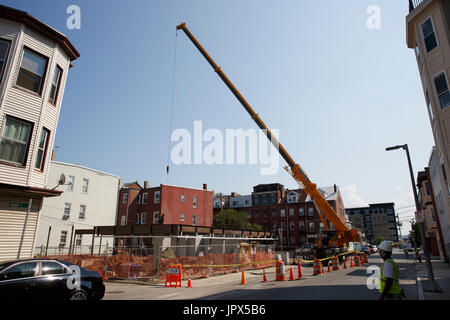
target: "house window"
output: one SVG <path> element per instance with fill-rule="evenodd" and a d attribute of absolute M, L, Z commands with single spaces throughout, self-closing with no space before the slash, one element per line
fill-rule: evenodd
<path fill-rule="evenodd" d="M 425 182 L 425 186 L 426 192 L 427 195 L 431 195 L 430 189 L 430 185 L 429 182 Z"/>
<path fill-rule="evenodd" d="M 286 229 L 286 224 L 283 220 L 281 223 L 281 229 L 284 230 Z"/>
<path fill-rule="evenodd" d="M 2 80 L 4 71 L 6 67 L 6 64 L 10 46 L 10 42 L 2 39 L 0 39 L 0 83 Z"/>
<path fill-rule="evenodd" d="M 148 223 L 147 222 L 147 218 L 146 220 L 147 214 L 148 213 L 144 212 L 142 213 L 141 214 L 141 222 L 139 223 L 144 224 Z"/>
<path fill-rule="evenodd" d="M 197 197 L 193 197 L 193 208 L 197 208 Z"/>
<path fill-rule="evenodd" d="M 249 200 L 245 200 L 245 205 L 249 205 Z"/>
<path fill-rule="evenodd" d="M 88 189 L 89 181 L 88 179 L 83 179 L 82 189 L 82 193 L 88 193 Z"/>
<path fill-rule="evenodd" d="M 419 70 L 421 66 L 420 51 L 418 46 L 416 42 L 415 49 L 416 57 L 419 68 Z"/>
<path fill-rule="evenodd" d="M 305 228 L 305 222 L 304 221 L 300 221 L 299 224 L 299 228 L 300 230 L 304 230 Z"/>
<path fill-rule="evenodd" d="M 126 217 L 124 214 L 121 218 L 121 224 L 123 227 L 126 223 Z"/>
<path fill-rule="evenodd" d="M 22 165 L 26 165 L 26 158 L 28 150 L 31 130 L 32 130 L 32 124 L 18 119 L 6 116 L 6 119 L 0 143 L 0 160 L 4 160 L 10 162 Z"/>
<path fill-rule="evenodd" d="M 35 164 L 35 168 L 41 171 L 43 171 L 45 158 L 46 156 L 47 147 L 50 134 L 50 131 L 45 128 L 42 128 L 41 136 L 40 139 L 38 147 L 38 152 Z"/>
<path fill-rule="evenodd" d="M 447 188 L 447 191 L 450 196 L 450 191 L 448 181 L 448 179 L 445 168 L 443 161 L 441 164 L 443 175 L 444 181 Z"/>
<path fill-rule="evenodd" d="M 285 217 L 285 209 L 281 209 L 280 211 L 280 215 L 281 217 Z"/>
<path fill-rule="evenodd" d="M 160 191 L 156 191 L 154 194 L 154 203 L 160 203 Z"/>
<path fill-rule="evenodd" d="M 315 232 L 315 226 L 313 222 L 310 222 L 309 225 L 309 232 Z"/>
<path fill-rule="evenodd" d="M 142 204 L 147 204 L 148 200 L 148 193 L 146 192 L 147 193 L 143 193 L 142 198 Z"/>
<path fill-rule="evenodd" d="M 183 194 L 181 194 L 181 202 L 184 203 L 185 201 L 185 195 Z"/>
<path fill-rule="evenodd" d="M 304 216 L 304 208 L 302 207 L 300 208 L 299 209 L 299 216 L 302 217 Z"/>
<path fill-rule="evenodd" d="M 155 211 L 153 214 L 153 223 L 155 224 L 159 223 L 159 211 Z"/>
<path fill-rule="evenodd" d="M 290 239 L 290 244 L 295 244 L 296 242 L 296 237 L 295 236 L 291 236 Z"/>
<path fill-rule="evenodd" d="M 324 224 L 321 222 L 319 225 L 319 229 L 320 231 L 324 230 Z"/>
<path fill-rule="evenodd" d="M 139 224 L 140 222 L 140 217 L 139 213 L 136 213 L 136 219 L 135 224 Z"/>
<path fill-rule="evenodd" d="M 57 98 L 59 91 L 60 82 L 62 77 L 62 69 L 57 65 L 55 69 L 55 71 L 51 85 L 49 100 L 52 104 L 56 105 Z"/>
<path fill-rule="evenodd" d="M 140 204 L 141 202 L 141 197 L 140 193 L 137 197 L 137 204 Z"/>
<path fill-rule="evenodd" d="M 272 217 L 276 217 L 276 212 L 278 211 L 274 208 L 272 208 L 271 211 L 271 215 Z"/>
<path fill-rule="evenodd" d="M 24 48 L 22 61 L 16 83 L 17 85 L 26 89 L 34 92 L 40 95 L 42 91 L 48 59 L 41 55 L 26 48 Z"/>
<path fill-rule="evenodd" d="M 180 216 L 180 221 L 183 222 L 185 221 L 185 217 L 184 213 L 181 213 Z"/>
<path fill-rule="evenodd" d="M 437 45 L 437 41 L 433 26 L 433 24 L 431 18 L 428 18 L 421 26 L 427 52 L 429 52 L 434 49 Z"/>
<path fill-rule="evenodd" d="M 272 231 L 276 231 L 277 227 L 277 223 L 276 222 L 272 222 Z"/>
<path fill-rule="evenodd" d="M 76 234 L 75 242 L 75 246 L 81 246 L 82 244 L 82 234 Z"/>
<path fill-rule="evenodd" d="M 289 215 L 290 217 L 294 217 L 294 208 L 289 208 Z"/>
<path fill-rule="evenodd" d="M 308 207 L 308 214 L 309 216 L 313 216 L 314 214 L 314 210 L 311 206 L 309 209 Z"/>
<path fill-rule="evenodd" d="M 426 96 L 426 101 L 430 116 L 431 120 L 433 120 L 434 116 L 433 114 L 431 102 L 429 96 L 428 91 L 426 91 L 425 98 Z"/>
<path fill-rule="evenodd" d="M 123 196 L 122 203 L 128 203 L 128 193 L 124 193 Z"/>
<path fill-rule="evenodd" d="M 86 205 L 80 205 L 79 218 L 80 220 L 84 220 L 85 218 L 86 209 Z"/>
<path fill-rule="evenodd" d="M 71 203 L 65 203 L 64 212 L 63 219 L 66 220 L 70 217 L 71 205 Z"/>
<path fill-rule="evenodd" d="M 65 247 L 66 245 L 67 235 L 67 231 L 61 231 L 61 233 L 59 247 Z"/>
<path fill-rule="evenodd" d="M 450 105 L 450 94 L 448 89 L 447 80 L 444 72 L 442 72 L 442 73 L 435 77 L 434 80 L 436 91 L 440 104 L 441 109 L 443 109 Z"/>
<path fill-rule="evenodd" d="M 73 191 L 75 178 L 74 176 L 68 176 L 67 192 L 68 191 Z"/>
<path fill-rule="evenodd" d="M 195 215 L 193 215 L 193 225 L 196 226 L 197 224 L 197 216 Z"/>
<path fill-rule="evenodd" d="M 294 221 L 290 221 L 290 230 L 295 230 L 295 222 Z"/>

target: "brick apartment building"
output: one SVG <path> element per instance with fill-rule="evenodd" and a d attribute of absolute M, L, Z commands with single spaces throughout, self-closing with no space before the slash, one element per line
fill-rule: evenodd
<path fill-rule="evenodd" d="M 246 205 L 249 196 L 237 196 L 229 197 L 228 207 L 240 212 L 245 212 L 249 215 L 249 222 L 262 225 L 265 231 L 275 231 L 279 233 L 281 244 L 287 248 L 294 248 L 308 244 L 313 244 L 316 240 L 318 236 L 318 232 L 324 227 L 313 203 L 309 196 L 301 189 L 288 190 L 281 184 L 276 183 L 272 184 L 265 184 L 254 186 L 251 196 L 251 205 Z M 335 185 L 332 187 L 319 188 L 319 190 L 325 198 L 334 209 L 344 223 L 347 222 L 343 201 L 338 187 Z M 244 204 L 240 207 L 234 206 L 233 203 L 239 203 Z M 218 213 L 222 208 L 215 208 L 213 212 Z"/>
<path fill-rule="evenodd" d="M 160 224 L 178 224 L 193 225 L 211 227 L 213 220 L 213 191 L 208 191 L 205 183 L 202 189 L 195 189 L 161 184 L 159 187 L 150 187 L 149 182 L 145 180 L 143 188 L 136 182 L 126 184 L 119 192 L 118 218 L 115 225 L 122 226 Z"/>

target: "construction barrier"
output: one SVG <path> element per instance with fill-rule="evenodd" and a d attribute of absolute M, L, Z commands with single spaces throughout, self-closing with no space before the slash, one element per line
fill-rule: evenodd
<path fill-rule="evenodd" d="M 340 270 L 339 264 L 339 260 L 337 256 L 334 256 L 332 259 L 333 272 L 334 271 Z"/>
<path fill-rule="evenodd" d="M 285 271 L 284 267 L 284 263 L 281 261 L 276 261 L 276 281 L 285 281 L 286 279 Z"/>
<path fill-rule="evenodd" d="M 165 288 L 166 287 L 168 286 L 167 284 L 169 283 L 169 288 L 170 287 L 181 287 L 181 282 L 182 266 L 180 265 L 169 265 L 167 272 L 165 284 Z M 172 283 L 176 283 L 173 286 Z"/>
<path fill-rule="evenodd" d="M 323 270 L 322 264 L 320 260 L 319 259 L 315 259 L 313 262 L 313 275 L 321 275 Z"/>

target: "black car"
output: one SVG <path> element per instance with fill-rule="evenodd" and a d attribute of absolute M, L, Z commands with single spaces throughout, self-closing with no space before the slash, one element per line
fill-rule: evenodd
<path fill-rule="evenodd" d="M 91 271 L 61 260 L 47 259 L 29 259 L 25 260 L 17 260 L 4 262 L 0 262 L 0 297 L 8 299 L 39 299 L 72 300 L 98 300 L 103 298 L 105 291 L 102 275 L 97 271 Z"/>

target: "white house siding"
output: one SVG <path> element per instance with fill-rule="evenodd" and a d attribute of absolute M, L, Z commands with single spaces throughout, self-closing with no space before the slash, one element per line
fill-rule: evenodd
<path fill-rule="evenodd" d="M 50 159 L 50 153 L 53 147 L 56 130 L 65 83 L 70 63 L 70 59 L 59 47 L 56 43 L 27 28 L 20 29 L 20 25 L 12 23 L 1 23 L 6 20 L 0 19 L 1 26 L 0 36 L 9 39 L 18 39 L 17 49 L 14 53 L 14 44 L 12 44 L 8 61 L 12 66 L 4 76 L 4 82 L 7 86 L 4 91 L 4 95 L 0 111 L 0 134 L 7 114 L 32 122 L 33 128 L 26 165 L 26 168 L 18 168 L 4 165 L 0 165 L 0 182 L 15 185 L 23 185 L 43 188 L 46 183 L 47 172 Z M 49 58 L 41 96 L 27 91 L 15 85 L 23 53 L 24 46 L 36 51 Z M 47 149 L 47 154 L 44 165 L 44 172 L 34 171 L 34 164 L 37 151 L 36 147 L 39 142 L 42 127 L 47 128 L 51 133 Z M 49 86 L 57 64 L 62 68 L 63 73 L 56 107 L 48 103 Z"/>
<path fill-rule="evenodd" d="M 66 177 L 68 181 L 68 176 L 75 176 L 75 182 L 72 191 L 68 191 L 68 186 L 61 186 L 56 189 L 65 192 L 59 197 L 44 199 L 43 205 L 41 210 L 36 242 L 35 247 L 38 248 L 34 253 L 39 255 L 39 247 L 46 247 L 48 233 L 50 225 L 52 227 L 50 235 L 48 255 L 59 251 L 53 248 L 59 248 L 61 232 L 67 230 L 67 239 L 65 249 L 60 253 L 67 253 L 69 248 L 72 225 L 74 225 L 74 229 L 92 229 L 93 226 L 108 225 L 113 226 L 116 222 L 118 199 L 119 184 L 120 178 L 116 176 L 105 173 L 77 165 L 64 163 L 55 161 L 51 161 L 48 176 L 47 188 L 54 188 L 62 172 Z M 82 245 L 84 248 L 84 252 L 89 252 L 89 247 L 92 243 L 92 239 L 90 235 L 84 235 L 82 238 Z M 65 203 L 71 203 L 70 219 L 63 220 Z M 80 205 L 86 205 L 86 217 L 83 221 L 79 219 L 79 213 Z M 88 194 L 82 193 L 82 182 L 84 178 L 89 179 Z M 102 246 L 108 241 L 111 246 L 113 241 L 103 239 Z M 99 245 L 99 239 L 97 239 L 95 245 Z M 81 248 L 75 248 L 77 253 Z"/>
<path fill-rule="evenodd" d="M 229 202 L 229 207 L 232 208 L 251 207 L 252 205 L 252 199 L 251 195 L 245 195 L 247 196 L 242 196 L 230 197 Z M 246 205 L 245 203 L 246 199 L 248 201 Z"/>

